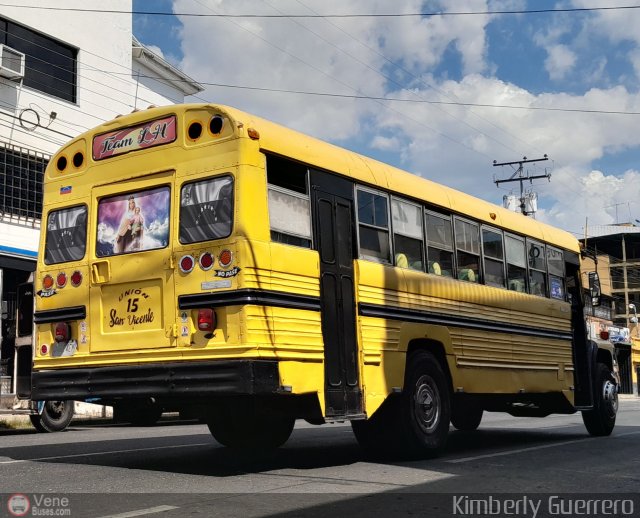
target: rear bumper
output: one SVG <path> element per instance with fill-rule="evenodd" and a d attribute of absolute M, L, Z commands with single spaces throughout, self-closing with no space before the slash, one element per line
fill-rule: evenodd
<path fill-rule="evenodd" d="M 157 363 L 151 364 L 36 371 L 32 372 L 32 400 L 47 400 L 66 399 L 83 400 L 95 398 L 107 399 L 152 397 L 159 398 L 171 398 L 231 395 L 264 395 L 277 393 L 279 389 L 279 376 L 278 363 L 274 361 L 254 360 L 228 360 L 230 361 Z"/>

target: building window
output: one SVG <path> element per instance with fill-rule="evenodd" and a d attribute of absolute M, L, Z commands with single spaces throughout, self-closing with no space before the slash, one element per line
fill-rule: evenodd
<path fill-rule="evenodd" d="M 0 42 L 16 50 L 25 54 L 25 73 L 23 81 L 23 85 L 73 103 L 77 102 L 77 49 L 23 26 L 7 20 L 0 19 Z"/>
<path fill-rule="evenodd" d="M 40 220 L 42 212 L 42 198 L 43 194 L 42 185 L 44 172 L 49 160 L 49 156 L 32 152 L 24 148 L 8 145 L 0 146 L 0 214 L 5 217 L 23 219 Z"/>

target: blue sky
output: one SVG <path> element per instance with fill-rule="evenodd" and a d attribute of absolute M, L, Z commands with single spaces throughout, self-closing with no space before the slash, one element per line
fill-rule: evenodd
<path fill-rule="evenodd" d="M 533 183 L 539 202 L 538 218 L 581 235 L 588 217 L 589 226 L 640 220 L 640 115 L 591 113 L 595 111 L 640 112 L 640 9 L 615 9 L 548 13 L 492 14 L 488 12 L 633 6 L 640 3 L 629 0 L 395 0 L 350 0 L 160 0 L 152 3 L 134 0 L 134 10 L 173 11 L 177 16 L 134 15 L 134 35 L 198 81 L 236 87 L 208 86 L 199 99 L 238 107 L 499 204 L 510 188 L 504 183 L 499 190 L 492 180 L 512 176 L 513 170 L 492 167 L 493 159 L 501 162 L 549 155 L 551 161 L 527 169 L 532 173 L 552 172 L 552 180 Z M 421 17 L 291 18 L 291 14 L 402 13 L 436 13 L 440 12 L 473 12 L 478 14 Z M 185 13 L 220 14 L 277 14 L 282 18 L 186 17 Z M 343 98 L 248 90 L 241 86 L 350 96 Z M 507 108 L 454 105 L 449 103 L 512 106 Z M 382 101 L 355 97 L 394 99 Z"/>

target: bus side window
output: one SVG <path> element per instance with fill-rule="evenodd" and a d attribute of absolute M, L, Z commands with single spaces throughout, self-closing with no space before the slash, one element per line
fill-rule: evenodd
<path fill-rule="evenodd" d="M 502 231 L 486 228 L 482 228 L 482 234 L 485 280 L 485 284 L 498 287 L 505 287 L 504 254 Z"/>
<path fill-rule="evenodd" d="M 547 292 L 546 285 L 546 276 L 547 276 L 545 248 L 543 244 L 528 240 L 527 241 L 529 272 L 529 293 L 540 296 L 546 296 Z"/>
<path fill-rule="evenodd" d="M 424 271 L 423 246 L 422 207 L 393 197 L 391 201 L 392 222 L 394 242 L 395 265 L 401 267 Z"/>
<path fill-rule="evenodd" d="M 451 220 L 450 216 L 427 211 L 425 213 L 427 241 L 427 264 L 429 273 L 450 277 L 454 276 L 453 251 L 453 237 Z"/>
<path fill-rule="evenodd" d="M 308 169 L 302 164 L 273 156 L 267 155 L 267 172 L 269 216 L 272 241 L 307 248 L 312 248 L 312 233 L 310 200 L 308 186 Z"/>
<path fill-rule="evenodd" d="M 566 300 L 564 277 L 565 279 L 564 264 L 564 259 L 562 250 L 548 246 L 546 247 L 547 255 L 547 264 L 549 276 L 549 285 L 551 298 L 562 300 Z"/>
<path fill-rule="evenodd" d="M 510 234 L 505 234 L 505 247 L 507 266 L 507 286 L 509 290 L 516 291 L 522 293 L 526 293 L 526 267 L 527 265 L 524 239 Z"/>
<path fill-rule="evenodd" d="M 458 218 L 455 218 L 455 228 L 456 255 L 458 271 L 458 279 L 478 283 L 480 280 L 480 272 L 479 268 L 480 256 L 480 247 L 479 224 Z"/>
<path fill-rule="evenodd" d="M 365 259 L 386 263 L 391 263 L 390 250 L 388 196 L 383 193 L 371 191 L 358 187 L 357 192 L 358 231 L 360 256 Z"/>

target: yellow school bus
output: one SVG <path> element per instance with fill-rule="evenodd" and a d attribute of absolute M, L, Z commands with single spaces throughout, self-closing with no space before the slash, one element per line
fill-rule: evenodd
<path fill-rule="evenodd" d="M 297 418 L 316 424 L 349 420 L 360 444 L 420 456 L 434 455 L 444 448 L 450 424 L 465 431 L 478 428 L 484 411 L 501 411 L 525 417 L 582 411 L 589 433 L 607 436 L 613 429 L 618 406 L 612 347 L 586 336 L 578 241 L 570 234 L 449 188 L 237 110 L 211 104 L 192 104 L 148 109 L 117 118 L 73 139 L 52 158 L 45 175 L 43 226 L 37 269 L 36 331 L 32 397 L 39 400 L 68 399 L 112 404 L 117 415 L 136 424 L 153 423 L 165 409 L 203 418 L 217 441 L 229 447 L 278 447 L 288 439 Z"/>

